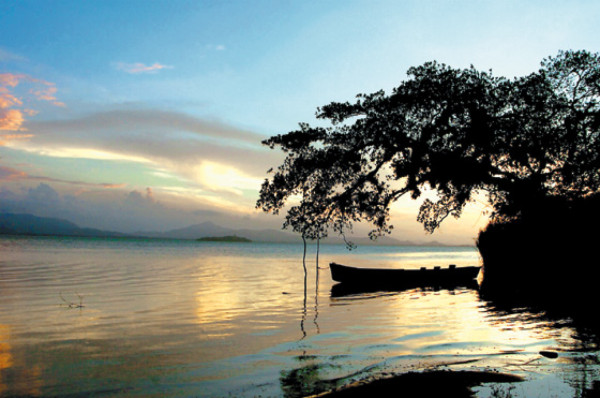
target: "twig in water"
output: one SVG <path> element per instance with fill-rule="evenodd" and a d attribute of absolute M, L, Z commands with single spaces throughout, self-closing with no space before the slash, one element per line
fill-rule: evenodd
<path fill-rule="evenodd" d="M 78 293 L 75 292 L 74 294 L 78 296 L 79 300 L 79 304 L 76 303 L 71 301 L 68 301 L 63 297 L 62 292 L 59 292 L 59 295 L 61 299 L 68 307 L 69 308 L 82 308 L 85 306 L 82 304 L 83 300 L 83 296 L 82 296 Z"/>

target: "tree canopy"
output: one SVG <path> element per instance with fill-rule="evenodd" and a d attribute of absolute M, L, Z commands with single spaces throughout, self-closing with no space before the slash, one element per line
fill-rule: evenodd
<path fill-rule="evenodd" d="M 324 237 L 330 227 L 341 234 L 361 219 L 373 224 L 372 237 L 390 232 L 390 205 L 405 194 L 417 200 L 428 187 L 438 193 L 436 202 L 425 198 L 416 217 L 428 232 L 433 232 L 448 216 L 459 217 L 466 204 L 478 193 L 485 193 L 491 204 L 491 220 L 510 220 L 522 217 L 544 203 L 559 199 L 566 202 L 584 199 L 600 190 L 600 56 L 586 51 L 562 51 L 556 56 L 543 60 L 539 71 L 526 76 L 509 79 L 472 68 L 458 69 L 433 61 L 408 69 L 408 78 L 389 94 L 381 91 L 370 94 L 358 94 L 355 102 L 331 103 L 318 109 L 317 118 L 330 121 L 328 128 L 301 123 L 297 130 L 271 137 L 262 143 L 272 148 L 279 147 L 286 155 L 284 162 L 269 174 L 262 186 L 256 206 L 267 212 L 277 213 L 288 205 L 284 225 L 310 238 Z"/>

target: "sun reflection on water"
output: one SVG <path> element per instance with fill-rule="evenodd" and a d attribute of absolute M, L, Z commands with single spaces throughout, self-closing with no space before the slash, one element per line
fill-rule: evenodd
<path fill-rule="evenodd" d="M 316 280 L 314 256 L 309 259 L 305 286 L 300 248 L 274 245 L 235 246 L 155 242 L 118 243 L 75 241 L 65 243 L 34 241 L 27 249 L 5 250 L 0 275 L 4 287 L 0 294 L 6 304 L 0 308 L 0 394 L 25 394 L 25 385 L 33 386 L 29 395 L 89 394 L 103 392 L 117 396 L 150 396 L 160 390 L 164 396 L 291 396 L 301 383 L 306 393 L 377 374 L 423 370 L 443 366 L 451 369 L 492 368 L 516 372 L 539 372 L 545 368 L 562 376 L 581 363 L 575 353 L 588 338 L 578 335 L 570 323 L 527 308 L 505 308 L 482 298 L 477 290 L 461 288 L 453 290 L 416 289 L 334 295 L 329 270 L 323 269 Z M 60 299 L 59 291 L 67 298 L 75 291 L 84 297 L 82 308 L 67 308 Z M 329 254 L 326 247 L 320 258 L 321 265 L 351 256 L 340 250 Z M 544 349 L 561 353 L 557 360 L 545 359 L 538 354 Z M 466 262 L 478 261 L 470 252 L 457 250 Z M 368 253 L 349 264 L 368 263 Z M 430 258 L 449 263 L 438 251 Z M 421 248 L 414 253 L 414 258 L 427 259 Z M 585 349 L 595 355 L 597 348 L 589 345 Z M 107 380 L 112 390 L 105 391 Z M 590 369 L 599 369 L 588 361 Z"/>
<path fill-rule="evenodd" d="M 0 395 L 8 388 L 2 379 L 2 371 L 11 368 L 13 365 L 13 359 L 12 355 L 10 351 L 11 347 L 9 340 L 9 330 L 8 326 L 0 324 Z"/>

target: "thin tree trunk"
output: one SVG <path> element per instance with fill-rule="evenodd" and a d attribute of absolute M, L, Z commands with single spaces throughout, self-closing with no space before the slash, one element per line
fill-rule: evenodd
<path fill-rule="evenodd" d="M 306 256 L 307 246 L 306 239 L 304 235 L 302 235 L 303 245 L 303 260 L 304 276 L 306 281 L 307 274 L 306 261 Z"/>
<path fill-rule="evenodd" d="M 317 243 L 316 260 L 316 264 L 317 270 L 319 267 L 319 260 L 320 242 L 320 237 L 317 237 Z"/>

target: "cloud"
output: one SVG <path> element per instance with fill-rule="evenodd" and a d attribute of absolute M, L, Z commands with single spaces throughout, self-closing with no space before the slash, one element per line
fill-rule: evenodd
<path fill-rule="evenodd" d="M 51 102 L 55 106 L 63 107 L 67 106 L 62 102 L 58 101 L 55 95 L 57 91 L 55 84 L 45 82 L 46 87 L 36 90 L 32 90 L 31 92 L 38 100 Z"/>
<path fill-rule="evenodd" d="M 39 101 L 47 101 L 57 106 L 65 106 L 64 103 L 58 101 L 55 95 L 57 91 L 56 84 L 24 74 L 2 73 L 0 76 L 0 96 L 4 101 L 8 101 L 5 105 L 11 106 L 16 105 L 22 105 L 22 101 L 13 95 L 12 94 L 11 90 L 15 88 L 22 83 L 27 83 L 32 87 L 29 92 Z"/>
<path fill-rule="evenodd" d="M 90 132 L 94 135 L 113 135 L 162 136 L 167 137 L 171 140 L 179 133 L 188 133 L 200 137 L 210 137 L 216 139 L 237 141 L 249 144 L 259 144 L 264 136 L 230 126 L 218 121 L 198 118 L 179 112 L 154 109 L 131 109 L 100 112 L 77 118 L 31 123 L 31 129 L 36 131 L 50 134 L 63 131 L 68 135 Z M 191 136 L 179 136 L 184 140 Z"/>
<path fill-rule="evenodd" d="M 20 75 L 5 73 L 0 75 L 0 131 L 19 131 L 23 130 L 22 125 L 25 119 L 21 110 L 12 108 L 20 106 L 23 104 L 22 100 L 17 97 L 13 94 L 12 89 L 18 85 L 20 80 L 26 75 Z"/>
<path fill-rule="evenodd" d="M 18 85 L 21 80 L 26 80 L 28 76 L 24 74 L 4 73 L 0 74 L 0 86 L 3 87 L 15 87 Z"/>
<path fill-rule="evenodd" d="M 26 131 L 26 129 L 22 126 L 25 119 L 21 110 L 11 109 L 0 109 L 0 131 Z M 5 141 L 8 136 L 0 135 Z"/>
<path fill-rule="evenodd" d="M 0 85 L 0 109 L 4 109 L 9 108 L 14 106 L 18 106 L 22 105 L 22 101 L 11 93 L 8 87 Z"/>
<path fill-rule="evenodd" d="M 149 186 L 144 193 L 146 194 L 140 192 L 136 190 L 130 191 L 125 198 L 124 205 L 133 208 L 131 209 L 150 208 L 155 209 L 155 210 L 164 208 L 162 204 L 155 200 L 154 195 L 152 190 Z"/>
<path fill-rule="evenodd" d="M 112 183 L 101 183 L 100 186 L 107 189 L 118 189 L 123 188 L 128 184 L 122 183 L 118 184 Z"/>
<path fill-rule="evenodd" d="M 123 162 L 138 163 L 131 170 L 115 177 L 126 181 L 104 181 L 106 185 L 86 183 L 82 181 L 67 181 L 41 176 L 20 176 L 25 180 L 62 184 L 61 189 L 71 189 L 66 184 L 78 187 L 77 196 L 84 191 L 110 187 L 123 188 L 119 183 L 127 183 L 133 188 L 139 183 L 140 172 L 152 175 L 159 173 L 162 178 L 155 179 L 155 191 L 186 203 L 195 202 L 199 208 L 216 209 L 220 212 L 229 212 L 237 214 L 253 212 L 257 193 L 268 169 L 281 163 L 283 155 L 278 151 L 273 151 L 261 145 L 262 135 L 234 127 L 218 121 L 199 118 L 178 112 L 149 109 L 126 109 L 89 114 L 85 116 L 67 119 L 28 121 L 27 127 L 32 136 L 27 140 L 8 140 L 4 145 L 13 150 L 20 150 L 44 156 L 77 159 L 95 159 L 123 164 L 124 170 L 128 168 Z M 88 177 L 83 175 L 79 179 L 87 181 Z M 152 192 L 147 192 L 145 196 L 152 196 Z"/>
<path fill-rule="evenodd" d="M 200 184 L 213 184 L 220 181 L 216 178 L 211 181 L 202 177 L 210 168 L 199 171 L 201 166 L 211 164 L 218 174 L 231 176 L 238 182 L 245 177 L 253 179 L 252 184 L 262 180 L 267 169 L 281 162 L 281 154 L 264 148 L 260 143 L 264 136 L 232 127 L 218 121 L 201 119 L 177 112 L 152 110 L 121 110 L 91 114 L 84 117 L 64 120 L 28 122 L 28 127 L 35 136 L 27 141 L 11 141 L 9 147 L 49 156 L 130 161 L 141 163 Z M 231 186 L 226 186 L 224 190 L 231 191 Z M 216 186 L 205 187 L 214 190 Z"/>
<path fill-rule="evenodd" d="M 0 181 L 11 181 L 17 179 L 27 178 L 27 174 L 24 172 L 8 167 L 0 166 Z"/>
<path fill-rule="evenodd" d="M 155 63 L 151 65 L 147 65 L 143 63 L 130 63 L 118 62 L 114 63 L 114 67 L 118 70 L 123 71 L 130 74 L 151 74 L 156 73 L 163 69 L 173 69 L 173 66 L 166 65 L 158 63 Z"/>
<path fill-rule="evenodd" d="M 0 73 L 0 131 L 9 131 L 18 132 L 27 130 L 23 125 L 26 120 L 24 116 L 33 116 L 38 112 L 26 106 L 25 102 L 29 102 L 32 100 L 48 102 L 56 106 L 64 107 L 66 105 L 56 99 L 57 88 L 54 83 L 32 77 L 26 74 Z M 12 135 L 0 134 L 0 145 L 4 145 L 8 140 L 22 138 L 17 135 Z M 29 91 L 24 93 L 18 94 L 16 92 L 23 83 L 30 87 Z M 27 98 L 25 101 L 23 95 Z"/>
<path fill-rule="evenodd" d="M 242 171 L 233 167 L 208 161 L 204 161 L 197 169 L 198 181 L 215 191 L 225 191 L 239 196 L 243 194 L 243 190 L 256 190 L 262 183 L 262 178 L 254 177 L 248 175 Z"/>
<path fill-rule="evenodd" d="M 75 185 L 84 187 L 88 187 L 108 189 L 114 189 L 123 188 L 128 184 L 120 183 L 93 183 L 82 181 L 60 179 L 43 176 L 30 175 L 24 171 L 5 166 L 0 166 L 0 180 L 5 182 L 9 181 L 26 180 L 32 180 L 64 184 Z"/>
<path fill-rule="evenodd" d="M 62 193 L 49 184 L 43 182 L 27 189 L 11 190 L 4 186 L 0 186 L 0 212 L 19 213 L 27 213 L 42 217 L 51 217 L 69 220 L 82 227 L 88 227 L 121 232 L 152 231 L 162 231 L 179 228 L 206 221 L 211 221 L 220 225 L 236 225 L 240 227 L 259 227 L 278 226 L 279 222 L 275 223 L 261 214 L 257 218 L 250 214 L 232 213 L 230 209 L 206 203 L 200 205 L 193 201 L 185 201 L 181 198 L 170 199 L 167 194 L 155 192 L 151 187 L 144 190 L 108 190 L 83 192 L 78 195 Z M 1 173 L 10 171 L 4 169 Z"/>
<path fill-rule="evenodd" d="M 9 145 L 10 142 L 13 142 L 19 140 L 26 140 L 31 138 L 34 136 L 31 134 L 25 134 L 21 133 L 13 134 L 1 133 L 0 131 L 0 146 L 5 146 Z M 1 115 L 2 111 L 0 111 Z"/>

